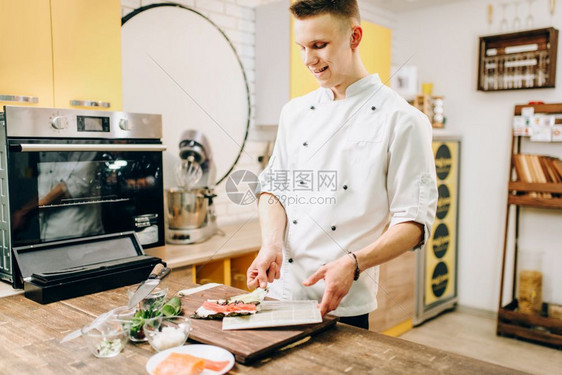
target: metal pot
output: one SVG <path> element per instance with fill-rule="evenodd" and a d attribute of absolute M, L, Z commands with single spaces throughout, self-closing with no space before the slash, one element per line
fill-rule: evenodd
<path fill-rule="evenodd" d="M 187 190 L 178 188 L 167 189 L 168 213 L 168 225 L 170 229 L 187 229 L 200 228 L 204 222 L 208 206 L 207 189 L 199 189 Z"/>

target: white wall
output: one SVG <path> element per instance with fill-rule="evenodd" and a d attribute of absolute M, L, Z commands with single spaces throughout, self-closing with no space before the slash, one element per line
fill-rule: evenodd
<path fill-rule="evenodd" d="M 252 110 L 252 123 L 253 125 L 255 73 L 254 67 L 255 63 L 255 7 L 263 3 L 267 4 L 268 0 L 178 0 L 173 2 L 196 10 L 209 18 L 224 31 L 234 46 L 242 62 L 250 87 Z M 219 226 L 247 219 L 256 216 L 256 205 L 249 205 L 243 206 L 232 203 L 228 198 L 224 190 L 225 185 L 223 181 L 216 189 L 218 196 L 214 201 L 218 219 Z M 264 153 L 266 145 L 264 142 L 250 141 L 246 143 L 245 151 L 236 166 L 236 170 L 247 169 L 257 174 L 261 169 L 257 158 Z M 161 3 L 166 1 L 140 0 L 121 0 L 123 17 L 139 7 L 157 3 Z M 176 182 L 166 182 L 166 186 L 173 186 Z M 178 134 L 184 129 L 178 129 Z"/>
<path fill-rule="evenodd" d="M 488 93 L 476 91 L 479 36 L 499 33 L 499 25 L 502 14 L 499 2 L 494 2 L 494 17 L 492 26 L 487 24 L 487 7 L 490 1 L 472 0 L 397 14 L 396 41 L 393 64 L 400 64 L 410 58 L 409 64 L 418 65 L 421 82 L 434 82 L 434 94 L 445 96 L 445 113 L 447 117 L 447 129 L 462 135 L 459 227 L 459 287 L 459 304 L 496 311 L 498 303 L 501 257 L 505 219 L 509 158 L 511 138 L 510 129 L 514 105 L 534 100 L 549 102 L 562 102 L 562 73 L 559 68 L 555 89 L 541 89 Z M 544 251 L 543 261 L 547 287 L 545 298 L 551 298 L 553 293 L 551 279 L 556 268 L 559 274 L 562 267 L 560 255 L 555 262 L 554 250 L 562 254 L 562 212 L 524 209 L 520 247 Z M 558 9 L 552 18 L 547 11 L 547 1 L 536 1 L 534 7 L 535 28 L 551 26 L 562 29 L 562 9 Z M 562 156 L 562 143 L 555 148 L 550 145 L 542 149 L 535 144 L 532 151 L 540 153 Z M 519 8 L 519 16 L 525 21 L 529 4 L 523 2 Z M 509 20 L 513 19 L 514 10 L 511 5 L 506 12 Z M 562 62 L 562 45 L 559 45 L 558 62 Z"/>

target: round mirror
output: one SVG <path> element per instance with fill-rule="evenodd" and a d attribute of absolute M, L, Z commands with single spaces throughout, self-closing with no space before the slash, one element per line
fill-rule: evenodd
<path fill-rule="evenodd" d="M 194 10 L 174 4 L 154 4 L 136 10 L 122 19 L 122 64 L 123 86 L 123 111 L 162 114 L 163 130 L 163 143 L 168 147 L 164 154 L 164 187 L 169 188 L 177 185 L 175 170 L 180 161 L 179 152 L 180 135 L 187 129 L 200 130 L 209 139 L 212 157 L 215 164 L 217 181 L 209 181 L 209 185 L 221 182 L 234 167 L 243 149 L 249 128 L 250 106 L 248 83 L 238 55 L 227 37 L 211 20 Z"/>

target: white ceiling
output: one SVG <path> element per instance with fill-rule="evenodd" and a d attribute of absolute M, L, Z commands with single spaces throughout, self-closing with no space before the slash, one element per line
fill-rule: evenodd
<path fill-rule="evenodd" d="M 390 10 L 396 12 L 403 12 L 417 9 L 430 7 L 454 2 L 467 1 L 465 0 L 362 0 L 375 5 L 381 8 Z"/>

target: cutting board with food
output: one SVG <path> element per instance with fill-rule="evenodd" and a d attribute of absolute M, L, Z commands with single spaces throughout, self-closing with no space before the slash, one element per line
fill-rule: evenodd
<path fill-rule="evenodd" d="M 205 313 L 212 316 L 214 308 L 218 314 L 213 319 L 192 319 L 192 330 L 188 338 L 197 342 L 219 346 L 234 354 L 236 361 L 246 364 L 262 357 L 278 349 L 331 327 L 337 322 L 337 317 L 326 315 L 320 323 L 266 328 L 234 330 L 223 330 L 223 323 L 221 317 L 221 313 L 229 315 L 242 315 L 252 310 L 251 303 L 247 304 L 241 302 L 233 303 L 233 308 L 227 307 L 230 298 L 247 292 L 239 289 L 223 285 L 216 285 L 210 288 L 182 296 L 182 306 L 184 315 L 189 316 Z"/>

